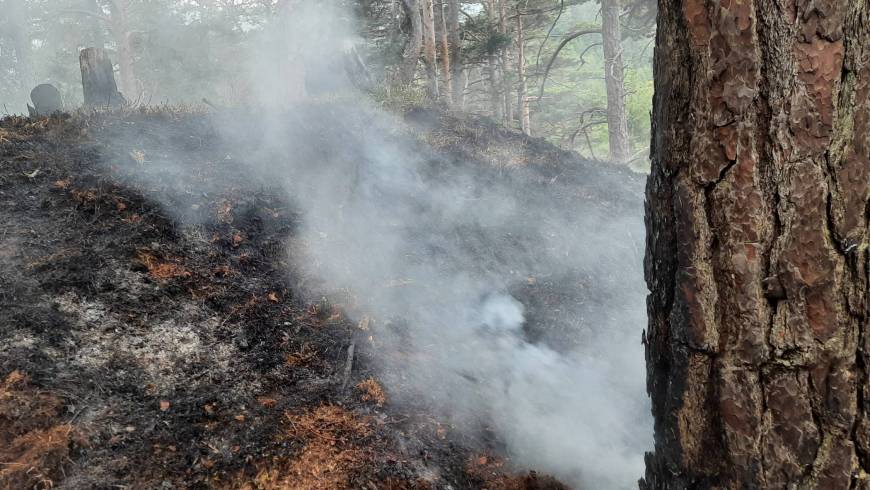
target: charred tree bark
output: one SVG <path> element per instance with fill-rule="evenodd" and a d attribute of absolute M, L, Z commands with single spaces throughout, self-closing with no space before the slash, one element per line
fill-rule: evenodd
<path fill-rule="evenodd" d="M 607 96 L 607 113 L 610 155 L 610 160 L 617 163 L 624 164 L 629 160 L 631 151 L 629 142 L 625 104 L 624 73 L 622 50 L 622 39 L 620 22 L 621 0 L 602 0 L 602 26 L 603 48 L 605 63 L 605 80 Z"/>
<path fill-rule="evenodd" d="M 54 114 L 63 110 L 63 104 L 61 95 L 57 88 L 49 84 L 40 84 L 31 91 L 30 97 L 33 104 L 33 108 L 28 104 L 29 113 L 31 117 L 49 116 Z"/>
<path fill-rule="evenodd" d="M 118 90 L 114 76 L 113 65 L 103 49 L 87 48 L 80 52 L 80 65 L 82 77 L 84 105 L 88 107 L 115 107 L 125 104 L 125 100 Z"/>
<path fill-rule="evenodd" d="M 867 488 L 870 465 L 870 338 L 868 334 L 870 265 L 870 55 L 870 1 L 747 0 L 743 1 L 659 0 L 651 172 L 647 189 L 647 251 L 645 271 L 649 288 L 649 329 L 645 336 L 648 384 L 655 420 L 655 452 L 648 455 L 643 489 L 704 488 Z"/>
<path fill-rule="evenodd" d="M 422 0 L 423 51 L 423 57 L 427 79 L 427 93 L 432 100 L 436 100 L 439 96 L 438 83 L 436 53 L 436 36 L 434 18 L 434 0 Z"/>
<path fill-rule="evenodd" d="M 418 66 L 423 44 L 423 33 L 421 11 L 419 0 L 402 0 L 402 6 L 409 20 L 410 28 L 408 39 L 403 55 L 403 60 L 399 72 L 400 81 L 406 88 L 413 82 Z"/>

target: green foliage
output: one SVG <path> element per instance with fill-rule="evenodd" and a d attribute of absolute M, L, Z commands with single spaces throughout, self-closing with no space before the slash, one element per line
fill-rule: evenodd
<path fill-rule="evenodd" d="M 510 46 L 513 41 L 512 36 L 507 33 L 500 33 L 498 24 L 487 18 L 486 14 L 481 13 L 475 17 L 467 20 L 463 27 L 463 29 L 466 41 L 463 45 L 463 51 L 466 62 L 483 62 L 488 57 L 500 52 Z"/>

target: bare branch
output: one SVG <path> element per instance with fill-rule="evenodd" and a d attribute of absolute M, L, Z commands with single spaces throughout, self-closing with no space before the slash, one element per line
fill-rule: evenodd
<path fill-rule="evenodd" d="M 547 79 L 552 66 L 562 49 L 571 41 L 584 35 L 593 34 L 601 34 L 602 32 L 600 28 L 593 29 L 580 30 L 573 33 L 569 34 L 564 38 L 555 51 L 549 61 L 544 72 L 542 80 L 540 85 L 539 96 L 542 100 Z"/>
<path fill-rule="evenodd" d="M 540 64 L 540 58 L 543 49 L 545 45 L 549 39 L 553 31 L 562 15 L 564 11 L 564 0 L 560 0 L 560 8 L 559 12 L 555 18 L 546 35 L 539 46 L 539 48 L 536 57 L 535 68 L 535 72 L 538 73 Z"/>

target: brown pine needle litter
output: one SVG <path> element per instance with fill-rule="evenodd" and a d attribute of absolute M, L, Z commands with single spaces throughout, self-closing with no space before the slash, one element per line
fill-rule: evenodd
<path fill-rule="evenodd" d="M 379 407 L 384 405 L 387 400 L 386 394 L 382 386 L 377 381 L 372 378 L 368 378 L 356 385 L 357 390 L 361 393 L 361 398 L 363 401 L 375 403 Z"/>
<path fill-rule="evenodd" d="M 323 405 L 315 409 L 299 414 L 285 413 L 287 428 L 280 438 L 288 442 L 300 442 L 304 445 L 298 456 L 292 459 L 282 458 L 258 463 L 256 476 L 240 485 L 234 484 L 229 487 L 250 490 L 269 490 L 288 489 L 308 490 L 352 488 L 352 477 L 363 469 L 371 458 L 368 438 L 372 433 L 370 422 L 341 407 L 333 405 Z"/>
<path fill-rule="evenodd" d="M 82 442 L 72 426 L 62 422 L 63 401 L 53 394 L 41 392 L 32 386 L 27 376 L 18 371 L 13 371 L 0 382 L 0 488 L 7 489 L 30 488 L 45 489 L 54 487 L 54 482 L 63 476 L 64 468 L 69 462 L 70 451 L 74 444 Z"/>

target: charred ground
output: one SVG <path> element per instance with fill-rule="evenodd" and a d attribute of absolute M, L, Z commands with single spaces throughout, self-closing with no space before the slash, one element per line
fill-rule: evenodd
<path fill-rule="evenodd" d="M 289 197 L 262 179 L 252 178 L 243 158 L 221 144 L 210 114 L 146 110 L 137 112 L 37 119 L 10 117 L 0 121 L 0 447 L 0 487 L 131 488 L 187 487 L 202 488 L 436 488 L 448 483 L 455 488 L 559 488 L 556 482 L 533 474 L 516 476 L 498 454 L 499 442 L 467 438 L 421 406 L 393 406 L 374 377 L 366 344 L 359 341 L 350 378 L 344 379 L 349 344 L 368 335 L 343 315 L 341 299 L 303 295 L 316 280 L 295 269 L 288 255 L 300 219 Z M 527 199 L 558 199 L 568 206 L 591 206 L 604 212 L 641 207 L 641 179 L 499 128 L 486 121 L 419 109 L 405 114 L 406 123 L 420 134 L 420 151 L 430 154 L 432 175 L 472 167 L 481 184 L 506 180 L 527 190 Z M 566 323 L 558 306 L 574 302 L 604 303 L 608 293 L 580 271 L 552 272 L 513 292 L 529 309 L 527 336 L 554 339 L 548 328 Z M 170 173 L 136 186 L 137 174 L 148 173 L 152 159 L 167 152 L 184 157 L 185 179 Z M 471 231 L 469 247 L 482 244 Z"/>

